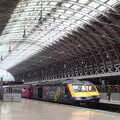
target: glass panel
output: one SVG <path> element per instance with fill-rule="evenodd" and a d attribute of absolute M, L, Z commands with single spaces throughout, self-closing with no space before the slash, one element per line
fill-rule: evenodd
<path fill-rule="evenodd" d="M 82 18 L 84 15 L 83 14 L 75 13 L 74 16 L 77 17 Z"/>
<path fill-rule="evenodd" d="M 81 12 L 88 13 L 91 11 L 91 10 L 87 8 L 83 8 L 82 10 L 81 8 Z"/>
<path fill-rule="evenodd" d="M 91 16 L 95 16 L 99 14 L 98 13 L 94 11 L 90 13 Z"/>
<path fill-rule="evenodd" d="M 81 20 L 75 22 L 78 24 L 82 24 L 83 22 L 84 21 L 79 21 Z"/>
<path fill-rule="evenodd" d="M 78 5 L 73 5 L 71 8 L 75 10 L 79 10 L 81 7 Z"/>
<path fill-rule="evenodd" d="M 93 7 L 91 8 L 95 8 L 99 6 L 100 4 L 93 2 L 92 2 L 87 6 Z"/>
<path fill-rule="evenodd" d="M 71 15 L 75 12 L 69 11 L 68 10 L 64 13 Z"/>
<path fill-rule="evenodd" d="M 77 2 L 79 0 L 73 0 L 71 1 Z"/>
<path fill-rule="evenodd" d="M 117 0 L 110 0 L 106 3 L 109 5 L 114 5 L 119 1 Z"/>
<path fill-rule="evenodd" d="M 96 88 L 95 87 L 90 85 L 86 85 L 86 90 L 92 92 L 96 91 Z"/>
<path fill-rule="evenodd" d="M 66 19 L 68 17 L 64 15 L 61 15 L 60 18 L 62 19 Z"/>
<path fill-rule="evenodd" d="M 105 2 L 109 0 L 100 0 L 101 2 Z"/>
<path fill-rule="evenodd" d="M 75 92 L 92 92 L 96 91 L 96 88 L 94 86 L 90 85 L 82 85 L 76 84 L 74 85 L 73 83 L 73 88 Z"/>
<path fill-rule="evenodd" d="M 73 4 L 68 3 L 64 3 L 63 6 L 65 7 L 69 7 Z"/>
<path fill-rule="evenodd" d="M 103 11 L 107 9 L 105 6 L 100 6 L 98 9 L 98 10 Z"/>
<path fill-rule="evenodd" d="M 79 0 L 78 2 L 84 4 L 86 4 L 90 1 L 88 0 Z"/>
<path fill-rule="evenodd" d="M 50 2 L 50 5 L 56 5 L 58 3 L 54 1 L 55 2 Z"/>
<path fill-rule="evenodd" d="M 90 20 L 90 18 L 86 16 L 87 17 L 83 17 L 84 20 Z"/>
<path fill-rule="evenodd" d="M 15 81 L 15 79 L 13 75 L 7 71 L 0 69 L 0 82 L 3 81 Z M 2 77 L 2 81 L 1 79 Z"/>

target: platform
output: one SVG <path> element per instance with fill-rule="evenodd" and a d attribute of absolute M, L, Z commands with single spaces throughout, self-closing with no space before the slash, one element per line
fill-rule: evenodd
<path fill-rule="evenodd" d="M 101 98 L 100 103 L 113 104 L 117 105 L 115 104 L 120 105 L 120 101 L 116 100 L 109 100 L 111 101 L 102 99 Z"/>
<path fill-rule="evenodd" d="M 20 102 L 1 102 L 0 105 L 0 120 L 102 120 L 100 119 L 107 120 L 120 120 L 120 114 L 118 113 L 107 112 L 98 110 L 93 110 L 85 108 L 71 106 L 59 104 L 46 102 L 37 101 L 31 100 L 27 100 L 24 99 Z"/>

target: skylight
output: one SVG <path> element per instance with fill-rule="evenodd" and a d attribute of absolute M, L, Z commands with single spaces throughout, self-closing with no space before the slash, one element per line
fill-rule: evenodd
<path fill-rule="evenodd" d="M 109 9 L 115 7 L 113 6 L 119 3 L 119 1 L 117 0 L 70 0 L 66 1 L 62 0 L 21 0 L 15 9 L 3 31 L 0 37 L 0 42 L 1 40 L 2 45 L 0 45 L 0 53 L 1 59 L 0 64 L 0 68 L 7 69 L 9 69 L 14 66 L 29 58 L 30 57 L 35 54 L 42 51 L 45 47 L 47 47 L 53 44 L 65 35 L 73 30 L 75 30 L 75 28 L 79 27 L 83 28 L 84 24 L 89 24 L 89 21 L 94 20 L 96 20 L 96 16 L 100 15 L 100 14 Z"/>

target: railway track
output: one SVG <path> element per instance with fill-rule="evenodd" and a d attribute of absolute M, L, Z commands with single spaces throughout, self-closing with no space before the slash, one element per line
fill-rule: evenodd
<path fill-rule="evenodd" d="M 58 102 L 50 101 L 46 100 L 46 101 L 38 99 L 31 99 L 33 100 L 37 100 L 46 102 L 50 102 L 60 104 L 69 105 L 78 107 L 82 107 L 91 109 L 102 110 L 112 112 L 120 113 L 120 105 L 114 104 L 110 104 L 106 103 L 108 104 L 104 103 L 95 103 L 89 102 L 88 104 L 84 103 L 80 104 L 81 103 L 66 103 Z"/>
<path fill-rule="evenodd" d="M 113 112 L 117 112 L 120 113 L 120 105 L 113 104 L 99 103 L 97 104 L 88 106 L 91 107 L 89 108 L 102 110 Z"/>
<path fill-rule="evenodd" d="M 79 107 L 83 107 L 91 109 L 102 110 L 111 112 L 115 112 L 120 113 L 120 105 L 114 104 L 98 103 L 94 104 L 95 103 L 84 104 L 80 104 L 76 103 L 74 104 L 70 104 L 73 106 Z"/>

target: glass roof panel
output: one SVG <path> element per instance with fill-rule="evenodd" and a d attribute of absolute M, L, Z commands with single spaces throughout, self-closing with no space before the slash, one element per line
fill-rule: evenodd
<path fill-rule="evenodd" d="M 91 12 L 91 10 L 87 8 L 83 8 L 82 10 L 81 8 L 81 12 L 87 13 Z"/>
<path fill-rule="evenodd" d="M 101 2 L 105 2 L 109 0 L 100 0 Z"/>
<path fill-rule="evenodd" d="M 76 23 L 81 25 L 82 23 L 83 25 L 83 21 L 79 20 L 77 21 L 76 22 Z"/>
<path fill-rule="evenodd" d="M 89 19 L 90 21 L 90 18 L 86 16 L 84 17 L 83 18 L 83 19 L 88 21 Z"/>
<path fill-rule="evenodd" d="M 63 6 L 66 7 L 70 7 L 72 5 L 69 3 L 64 3 Z"/>
<path fill-rule="evenodd" d="M 78 2 L 84 4 L 86 4 L 90 1 L 88 0 L 79 0 Z"/>
<path fill-rule="evenodd" d="M 79 10 L 81 7 L 78 5 L 73 5 L 71 8 L 75 10 Z"/>
<path fill-rule="evenodd" d="M 7 71 L 6 71 L 2 69 L 0 69 L 0 82 L 2 77 L 2 81 L 8 81 L 6 82 L 11 81 L 15 81 L 15 79 L 13 75 Z"/>
<path fill-rule="evenodd" d="M 98 9 L 98 10 L 103 11 L 107 9 L 105 6 L 100 6 Z"/>
<path fill-rule="evenodd" d="M 118 1 L 119 0 L 110 0 L 106 3 L 109 5 L 113 5 L 112 6 L 116 4 Z"/>
<path fill-rule="evenodd" d="M 49 5 L 52 5 L 53 6 L 57 4 L 57 1 L 51 1 Z"/>
<path fill-rule="evenodd" d="M 74 16 L 77 17 L 82 18 L 84 15 L 83 14 L 75 13 Z"/>
<path fill-rule="evenodd" d="M 41 51 L 43 48 L 53 44 L 54 43 L 71 31 L 79 26 L 83 28 L 85 24 L 89 24 L 90 19 L 91 20 L 96 20 L 97 18 L 96 16 L 102 13 L 104 14 L 105 11 L 109 9 L 114 9 L 113 7 L 116 3 L 120 2 L 117 0 L 69 0 L 42 0 L 42 5 L 40 0 L 21 0 L 15 9 L 3 31 L 0 37 L 0 57 L 1 59 L 0 64 L 0 68 L 8 69 L 23 61 L 27 59 L 36 53 Z"/>
<path fill-rule="evenodd" d="M 71 1 L 77 2 L 79 0 L 73 0 Z"/>
<path fill-rule="evenodd" d="M 95 2 L 91 2 L 88 6 L 92 7 L 93 8 L 97 8 L 100 4 Z"/>
<path fill-rule="evenodd" d="M 60 19 L 66 19 L 67 17 L 68 16 L 62 15 L 60 15 Z"/>
<path fill-rule="evenodd" d="M 91 16 L 95 16 L 99 14 L 98 13 L 94 11 L 90 13 Z"/>
<path fill-rule="evenodd" d="M 69 11 L 68 10 L 64 13 L 71 15 L 75 12 Z"/>

